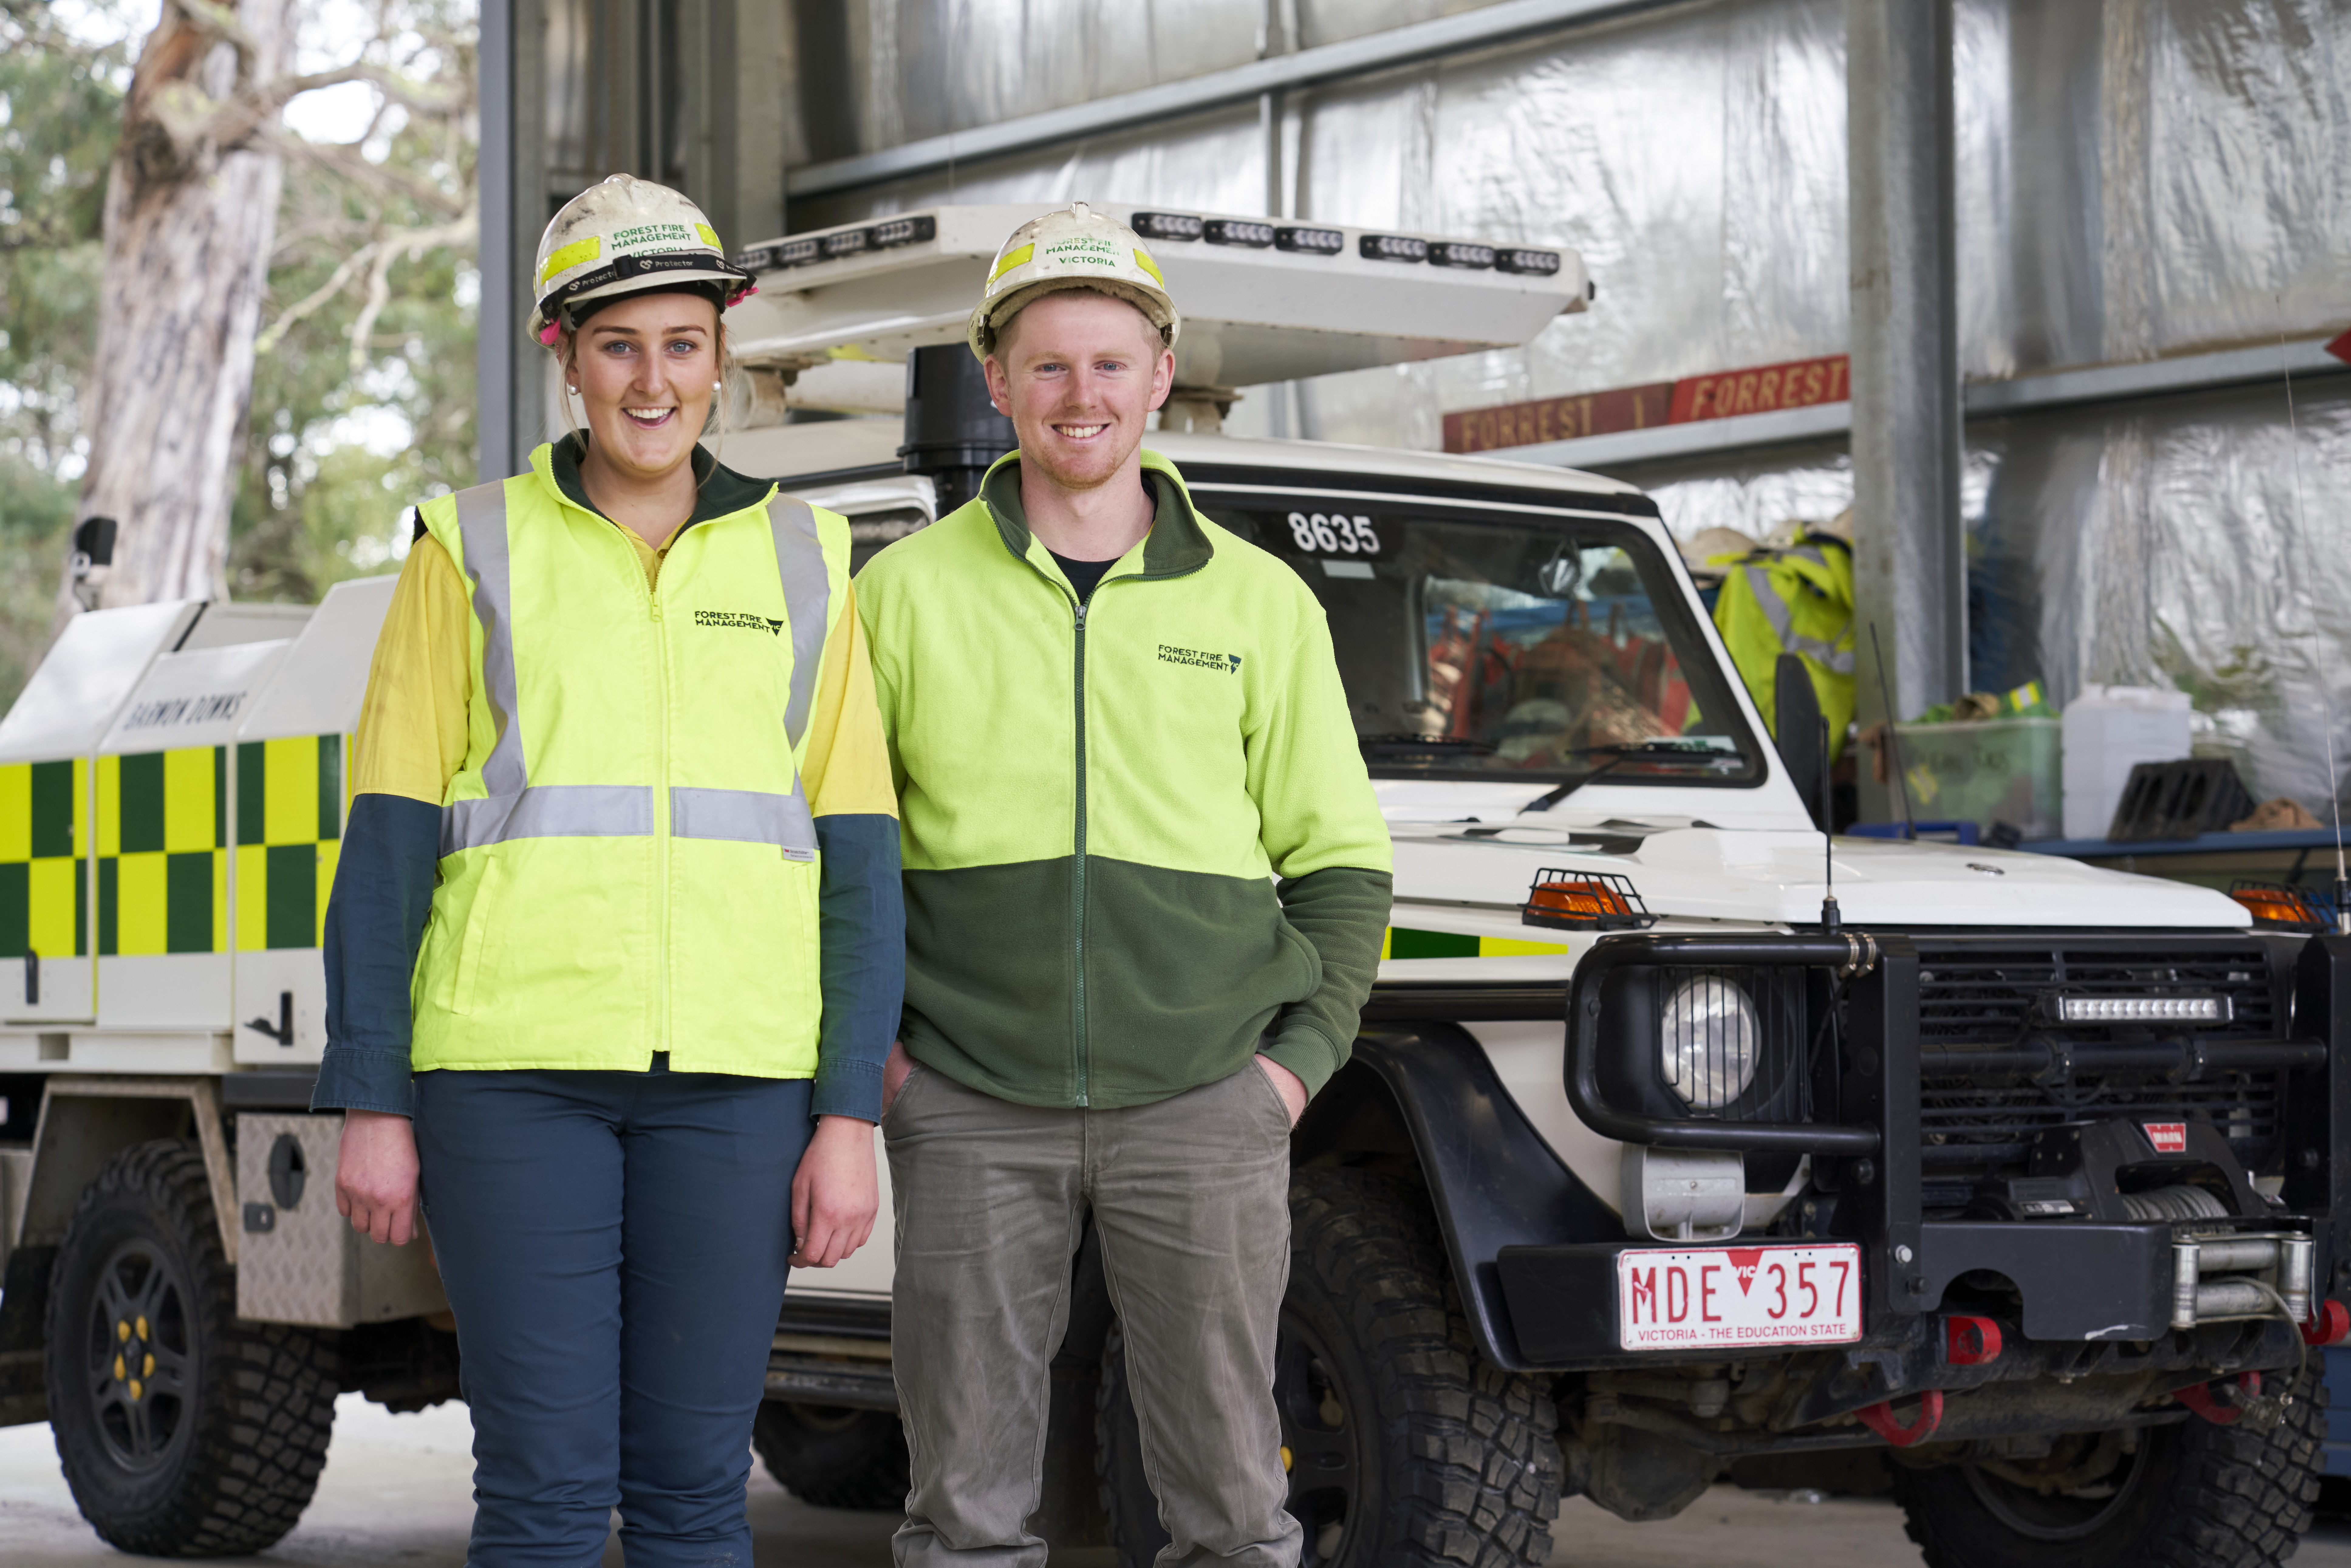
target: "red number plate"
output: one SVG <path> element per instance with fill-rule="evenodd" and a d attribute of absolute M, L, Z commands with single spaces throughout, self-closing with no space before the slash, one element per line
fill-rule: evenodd
<path fill-rule="evenodd" d="M 1628 1250 L 1618 1257 L 1619 1346 L 1628 1350 L 1729 1349 L 1854 1342 L 1862 1334 L 1859 1248 L 1850 1243 Z"/>

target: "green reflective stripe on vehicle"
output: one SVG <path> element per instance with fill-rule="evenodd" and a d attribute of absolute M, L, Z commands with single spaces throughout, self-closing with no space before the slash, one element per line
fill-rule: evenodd
<path fill-rule="evenodd" d="M 1554 942 L 1515 938 L 1504 938 L 1391 926 L 1386 929 L 1380 955 L 1382 960 L 1542 956 L 1573 953 L 1572 946 Z"/>

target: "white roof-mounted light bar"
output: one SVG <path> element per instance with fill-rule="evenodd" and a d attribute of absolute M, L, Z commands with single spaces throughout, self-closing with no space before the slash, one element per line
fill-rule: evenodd
<path fill-rule="evenodd" d="M 1376 231 L 1333 225 L 1102 204 L 1148 240 L 1185 320 L 1177 347 L 1177 383 L 1193 387 L 1238 387 L 1524 344 L 1559 314 L 1584 310 L 1593 290 L 1580 256 L 1573 250 Z M 789 236 L 738 251 L 736 260 L 759 276 L 760 292 L 729 312 L 735 356 L 747 365 L 801 368 L 830 357 L 900 359 L 915 348 L 959 342 L 990 262 L 1007 234 L 1052 206 L 1029 204 L 944 206 Z"/>

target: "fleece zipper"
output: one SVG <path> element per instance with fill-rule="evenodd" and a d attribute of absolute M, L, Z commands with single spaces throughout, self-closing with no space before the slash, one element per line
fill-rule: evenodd
<path fill-rule="evenodd" d="M 1072 885 L 1073 1032 L 1076 1074 L 1075 1105 L 1082 1108 L 1090 1103 L 1090 1045 L 1086 996 L 1085 946 L 1086 919 L 1087 833 L 1086 791 L 1087 780 L 1085 689 L 1085 637 L 1088 603 L 1081 599 L 1075 604 L 1073 672 L 1075 781 Z"/>

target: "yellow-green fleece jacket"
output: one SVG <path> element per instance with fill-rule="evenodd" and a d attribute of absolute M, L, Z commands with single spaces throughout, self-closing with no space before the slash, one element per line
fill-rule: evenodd
<path fill-rule="evenodd" d="M 1157 502 L 1150 534 L 1110 569 L 1084 603 L 1024 520 L 1017 451 L 993 465 L 977 499 L 880 553 L 856 579 L 901 811 L 908 973 L 902 1039 L 916 1060 L 980 1092 L 1028 1105 L 1116 1107 L 1147 1103 L 1233 1073 L 1260 1049 L 1317 1091 L 1347 1058 L 1375 968 L 1391 899 L 1391 844 L 1362 759 L 1322 608 L 1290 567 L 1197 514 L 1174 465 L 1146 450 L 1144 482 Z"/>

